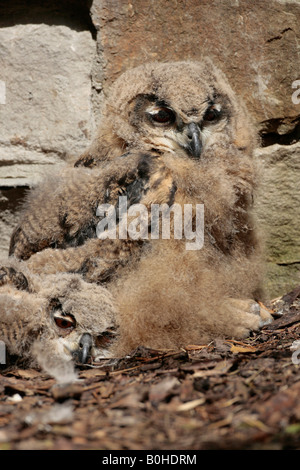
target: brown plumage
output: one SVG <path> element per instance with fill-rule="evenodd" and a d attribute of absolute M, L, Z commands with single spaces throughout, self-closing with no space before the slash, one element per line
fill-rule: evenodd
<path fill-rule="evenodd" d="M 74 363 L 84 363 L 91 357 L 106 357 L 108 349 L 116 335 L 115 310 L 111 295 L 105 288 L 87 283 L 78 275 L 66 273 L 61 273 L 53 275 L 35 275 L 27 269 L 25 262 L 10 261 L 5 260 L 6 266 L 0 268 L 0 340 L 5 343 L 8 356 L 8 365 L 10 357 L 15 357 L 20 364 L 27 365 L 40 365 L 48 372 L 65 380 L 64 374 L 73 374 Z"/>
<path fill-rule="evenodd" d="M 231 88 L 222 72 L 213 65 L 209 58 L 199 62 L 188 61 L 184 62 L 156 63 L 145 64 L 127 71 L 120 76 L 112 86 L 103 107 L 100 125 L 96 136 L 91 145 L 75 164 L 90 167 L 97 165 L 99 161 L 110 160 L 132 150 L 150 151 L 154 148 L 159 149 L 163 152 L 168 151 L 175 152 L 183 146 L 189 145 L 188 139 L 182 139 L 186 134 L 186 129 L 180 125 L 160 128 L 151 126 L 145 111 L 150 103 L 155 109 L 155 105 L 173 109 L 177 117 L 177 124 L 185 124 L 191 122 L 200 122 L 212 105 L 222 104 L 222 115 L 227 117 L 226 126 L 224 120 L 219 120 L 219 125 L 210 136 L 203 135 L 206 141 L 201 160 L 212 154 L 215 146 L 220 151 L 223 147 L 223 153 L 231 154 L 232 148 L 239 150 L 247 155 L 251 153 L 256 144 L 256 137 L 243 104 L 239 100 Z M 209 122 L 205 126 L 209 131 Z M 208 113 L 206 117 L 211 118 Z"/>
<path fill-rule="evenodd" d="M 152 347 L 177 347 L 222 335 L 242 337 L 261 324 L 258 305 L 249 300 L 234 300 L 254 298 L 260 286 L 260 249 L 251 214 L 252 203 L 258 177 L 252 151 L 256 144 L 254 131 L 246 111 L 220 71 L 215 68 L 208 59 L 200 63 L 190 62 L 148 64 L 126 72 L 116 81 L 104 106 L 98 134 L 90 147 L 72 168 L 50 179 L 32 193 L 20 222 L 12 237 L 11 254 L 27 261 L 28 268 L 37 273 L 78 272 L 89 282 L 106 283 L 119 307 L 120 339 L 116 350 L 123 353 L 140 344 Z M 188 239 L 175 240 L 171 229 L 171 240 L 151 239 L 151 221 L 148 215 L 148 240 L 112 239 L 100 240 L 97 236 L 97 206 L 103 203 L 112 204 L 119 213 L 118 197 L 127 195 L 129 207 L 140 202 L 150 211 L 152 204 L 176 204 L 184 210 L 185 204 L 193 204 L 193 228 L 196 223 L 195 208 L 197 204 L 204 204 L 204 245 L 202 249 L 186 250 Z M 271 321 L 270 315 L 263 311 L 264 320 Z"/>

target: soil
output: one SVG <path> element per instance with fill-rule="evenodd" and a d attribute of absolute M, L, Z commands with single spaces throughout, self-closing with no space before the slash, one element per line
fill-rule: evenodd
<path fill-rule="evenodd" d="M 300 287 L 272 304 L 275 321 L 244 341 L 224 339 L 203 345 L 192 345 L 180 350 L 152 350 L 141 347 L 134 351 L 128 357 L 81 367 L 78 371 L 80 381 L 68 384 L 59 384 L 52 378 L 38 370 L 13 368 L 1 372 L 0 379 L 0 450 L 81 450 L 96 449 L 109 451 L 132 450 L 189 451 L 223 449 L 300 449 L 300 360 L 300 350 L 291 349 L 299 339 L 300 327 Z"/>

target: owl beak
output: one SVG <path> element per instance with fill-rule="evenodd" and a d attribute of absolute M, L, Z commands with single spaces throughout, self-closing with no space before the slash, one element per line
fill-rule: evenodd
<path fill-rule="evenodd" d="M 202 149 L 202 144 L 200 134 L 200 129 L 197 123 L 192 122 L 188 124 L 187 129 L 187 136 L 189 140 L 189 142 L 187 148 L 191 155 L 196 158 L 200 158 L 201 153 Z"/>
<path fill-rule="evenodd" d="M 89 357 L 92 346 L 92 338 L 90 334 L 86 333 L 84 333 L 81 337 L 79 343 L 79 348 L 76 352 L 76 358 L 80 363 L 85 364 L 87 361 L 88 357 Z"/>

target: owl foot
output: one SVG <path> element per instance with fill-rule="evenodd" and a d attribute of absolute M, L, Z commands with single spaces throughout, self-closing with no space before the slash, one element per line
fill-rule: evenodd
<path fill-rule="evenodd" d="M 17 272 L 14 268 L 10 267 L 0 267 L 0 286 L 2 286 L 6 284 L 10 284 L 21 290 L 28 290 L 28 283 L 27 279 L 23 273 L 21 272 Z"/>
<path fill-rule="evenodd" d="M 243 338 L 248 337 L 251 331 L 257 331 L 264 326 L 272 322 L 273 318 L 268 310 L 252 299 L 236 299 L 230 298 L 225 301 L 224 307 L 229 314 L 230 312 L 230 318 L 233 323 L 229 326 L 230 334 L 236 337 Z"/>

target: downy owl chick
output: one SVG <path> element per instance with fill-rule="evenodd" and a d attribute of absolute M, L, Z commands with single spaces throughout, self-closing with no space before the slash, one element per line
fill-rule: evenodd
<path fill-rule="evenodd" d="M 8 358 L 14 357 L 17 362 L 26 365 L 38 365 L 53 375 L 63 375 L 73 371 L 74 364 L 87 362 L 91 358 L 106 357 L 109 347 L 116 337 L 115 309 L 111 296 L 105 288 L 85 282 L 78 274 L 61 273 L 54 275 L 34 275 L 27 270 L 25 263 L 5 262 L 5 266 L 0 268 L 0 340 L 4 342 Z"/>
<path fill-rule="evenodd" d="M 118 304 L 118 323 L 120 327 L 120 350 L 125 351 L 140 344 L 171 347 L 197 342 L 222 335 L 242 337 L 272 318 L 265 311 L 262 316 L 258 304 L 248 298 L 257 299 L 260 283 L 260 247 L 251 211 L 259 174 L 252 153 L 257 141 L 250 118 L 224 76 L 208 59 L 198 62 L 151 63 L 127 71 L 114 84 L 104 106 L 98 133 L 90 148 L 77 161 L 74 169 L 68 169 L 54 180 L 49 179 L 31 195 L 23 216 L 12 237 L 10 253 L 21 259 L 28 259 L 27 263 L 34 272 L 77 272 L 90 282 L 105 283 Z M 182 230 L 182 237 L 175 235 L 173 218 L 169 239 L 152 238 L 152 206 L 164 204 L 172 211 L 175 206 L 180 208 L 184 217 L 187 206 L 192 206 L 188 221 L 193 235 L 197 226 L 197 206 L 204 206 L 203 242 L 187 250 L 188 235 Z M 147 210 L 147 229 L 144 238 L 120 237 L 120 196 L 126 197 L 129 210 L 138 203 Z M 97 207 L 106 203 L 115 209 L 117 229 L 115 238 L 99 237 Z"/>

